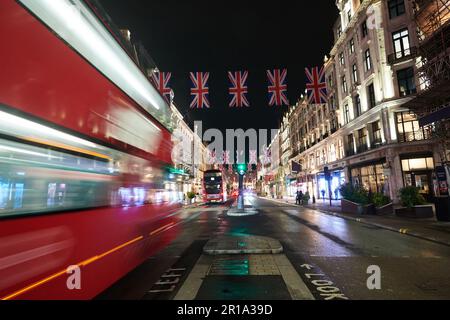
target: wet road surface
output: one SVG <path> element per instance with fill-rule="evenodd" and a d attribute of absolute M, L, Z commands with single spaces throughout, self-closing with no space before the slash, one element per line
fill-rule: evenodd
<path fill-rule="evenodd" d="M 450 247 L 375 227 L 365 225 L 324 214 L 314 210 L 286 205 L 259 198 L 248 199 L 260 214 L 247 217 L 230 217 L 225 214 L 230 206 L 209 206 L 187 209 L 182 212 L 183 228 L 176 240 L 158 254 L 147 261 L 99 296 L 98 299 L 175 299 L 189 297 L 199 299 L 316 299 L 332 300 L 353 299 L 450 299 Z M 281 242 L 285 251 L 273 259 L 258 255 L 240 255 L 233 257 L 209 257 L 202 254 L 202 249 L 208 240 L 221 235 L 242 236 L 249 235 L 271 237 Z M 381 290 L 369 290 L 367 284 L 369 266 L 378 266 L 381 273 Z M 222 269 L 232 273 L 215 274 L 211 271 L 220 261 Z"/>

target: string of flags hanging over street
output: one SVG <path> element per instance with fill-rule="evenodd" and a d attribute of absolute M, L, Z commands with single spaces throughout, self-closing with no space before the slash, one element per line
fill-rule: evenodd
<path fill-rule="evenodd" d="M 287 76 L 287 69 L 266 70 L 268 83 L 267 89 L 268 95 L 268 106 L 275 107 L 289 106 Z M 234 108 L 250 107 L 248 83 L 249 71 L 228 71 L 228 89 L 230 98 L 229 107 Z M 191 97 L 190 109 L 208 109 L 212 107 L 209 98 L 209 86 L 210 72 L 190 72 L 189 76 L 191 81 L 190 93 Z M 305 68 L 305 72 L 307 81 L 306 85 L 307 99 L 310 104 L 322 104 L 327 102 L 327 91 L 324 67 Z M 151 79 L 157 89 L 166 101 L 170 104 L 174 97 L 174 93 L 169 84 L 172 77 L 171 72 L 164 72 L 158 71 L 153 73 Z"/>

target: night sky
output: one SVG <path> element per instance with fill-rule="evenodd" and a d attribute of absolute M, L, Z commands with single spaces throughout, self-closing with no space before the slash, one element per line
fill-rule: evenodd
<path fill-rule="evenodd" d="M 337 18 L 337 10 L 334 0 L 301 1 L 285 0 L 272 1 L 270 5 L 259 1 L 231 0 L 227 1 L 133 0 L 102 0 L 101 3 L 119 28 L 128 28 L 134 37 L 142 41 L 161 71 L 172 71 L 171 85 L 175 93 L 175 103 L 191 126 L 194 120 L 203 120 L 204 128 L 218 128 L 222 130 L 228 128 L 267 128 L 278 128 L 280 119 L 288 107 L 269 107 L 268 102 L 266 70 L 277 68 L 288 68 L 288 85 L 290 102 L 295 103 L 304 91 L 305 81 L 304 68 L 322 64 L 324 56 L 330 51 L 333 42 L 332 27 Z M 251 106 L 247 108 L 229 108 L 228 81 L 227 72 L 239 70 L 249 70 L 249 99 Z M 211 108 L 202 110 L 189 109 L 190 99 L 190 84 L 189 75 L 191 71 L 210 71 L 209 87 Z"/>

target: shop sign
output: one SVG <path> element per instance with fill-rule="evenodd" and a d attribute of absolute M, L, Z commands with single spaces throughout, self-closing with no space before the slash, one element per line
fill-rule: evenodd
<path fill-rule="evenodd" d="M 448 195 L 448 185 L 446 172 L 445 167 L 441 166 L 437 166 L 436 169 L 436 176 L 438 181 L 439 187 L 439 191 L 440 195 Z"/>

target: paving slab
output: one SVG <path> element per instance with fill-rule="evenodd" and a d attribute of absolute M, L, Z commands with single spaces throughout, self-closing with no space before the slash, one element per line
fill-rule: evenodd
<path fill-rule="evenodd" d="M 202 250 L 206 254 L 212 255 L 231 254 L 278 254 L 283 252 L 283 248 L 281 244 L 278 240 L 272 238 L 260 236 L 239 236 L 225 235 L 216 237 L 208 241 Z"/>

